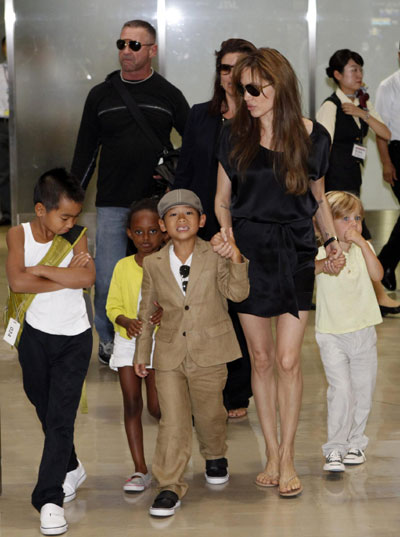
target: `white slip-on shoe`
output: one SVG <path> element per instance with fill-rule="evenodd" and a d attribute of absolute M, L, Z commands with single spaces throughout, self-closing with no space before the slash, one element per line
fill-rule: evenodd
<path fill-rule="evenodd" d="M 74 470 L 67 473 L 63 484 L 64 498 L 64 503 L 67 503 L 75 499 L 76 495 L 76 491 L 79 487 L 85 480 L 87 476 L 84 468 L 81 462 L 78 459 L 78 467 Z"/>
<path fill-rule="evenodd" d="M 343 460 L 343 463 L 347 465 L 357 465 L 362 464 L 366 461 L 366 457 L 364 453 L 361 449 L 355 448 L 350 448 Z"/>
<path fill-rule="evenodd" d="M 323 470 L 333 472 L 344 472 L 345 470 L 341 453 L 337 450 L 333 450 L 327 455 L 325 465 L 323 466 Z"/>
<path fill-rule="evenodd" d="M 127 479 L 123 487 L 123 490 L 128 493 L 142 492 L 143 491 L 150 486 L 152 479 L 150 472 L 146 474 L 139 472 L 135 472 L 131 477 Z"/>
<path fill-rule="evenodd" d="M 43 535 L 60 535 L 64 533 L 68 530 L 68 525 L 65 519 L 64 514 L 64 509 L 56 504 L 51 503 L 47 503 L 41 508 L 40 515 L 40 530 Z"/>

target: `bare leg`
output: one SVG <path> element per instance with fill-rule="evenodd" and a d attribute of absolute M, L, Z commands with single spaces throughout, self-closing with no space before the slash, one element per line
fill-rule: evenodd
<path fill-rule="evenodd" d="M 252 388 L 258 416 L 266 444 L 267 464 L 265 470 L 257 476 L 256 482 L 263 486 L 276 486 L 279 481 L 279 449 L 277 433 L 276 402 L 276 385 L 274 373 L 275 352 L 270 319 L 247 314 L 238 314 L 245 334 L 252 365 Z"/>
<path fill-rule="evenodd" d="M 301 348 L 309 312 L 301 311 L 298 319 L 290 314 L 285 314 L 278 317 L 277 324 L 276 347 L 276 360 L 278 376 L 278 396 L 281 430 L 281 437 L 279 449 L 280 465 L 280 494 L 285 495 L 301 491 L 301 484 L 294 467 L 294 444 L 300 410 L 302 394 L 302 376 L 300 358 Z"/>
<path fill-rule="evenodd" d="M 143 404 L 141 389 L 141 378 L 136 375 L 133 367 L 127 366 L 118 369 L 119 377 L 123 396 L 124 408 L 124 418 L 125 428 L 129 446 L 134 464 L 135 468 L 135 472 L 140 472 L 147 475 L 147 467 L 145 462 L 143 444 L 143 432 L 141 419 Z"/>
<path fill-rule="evenodd" d="M 158 420 L 160 419 L 161 415 L 160 409 L 157 392 L 155 384 L 155 371 L 151 368 L 148 375 L 145 379 L 146 390 L 147 402 L 147 407 L 149 412 L 151 416 Z"/>

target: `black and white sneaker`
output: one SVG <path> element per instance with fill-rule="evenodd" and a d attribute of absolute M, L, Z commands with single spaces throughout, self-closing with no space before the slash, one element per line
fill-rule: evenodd
<path fill-rule="evenodd" d="M 99 340 L 98 357 L 99 362 L 105 365 L 109 365 L 110 360 L 113 352 L 113 341 L 104 342 L 100 341 Z"/>
<path fill-rule="evenodd" d="M 364 453 L 361 449 L 355 448 L 350 448 L 343 460 L 344 465 L 357 465 L 362 464 L 366 461 L 366 457 Z"/>
<path fill-rule="evenodd" d="M 181 503 L 176 493 L 172 491 L 168 490 L 163 490 L 158 494 L 149 510 L 150 515 L 158 517 L 167 517 L 171 516 L 175 514 L 175 510 L 180 507 Z"/>
<path fill-rule="evenodd" d="M 227 458 L 220 458 L 213 460 L 206 460 L 206 467 L 205 476 L 207 483 L 215 485 L 225 484 L 229 480 L 228 463 Z"/>
<path fill-rule="evenodd" d="M 338 450 L 334 450 L 330 452 L 326 458 L 326 462 L 323 468 L 323 470 L 331 472 L 343 472 L 346 470 L 345 469 L 342 456 Z"/>

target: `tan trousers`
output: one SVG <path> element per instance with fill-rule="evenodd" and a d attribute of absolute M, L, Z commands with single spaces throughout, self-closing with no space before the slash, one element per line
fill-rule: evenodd
<path fill-rule="evenodd" d="M 223 404 L 222 392 L 226 382 L 227 374 L 226 363 L 208 367 L 200 367 L 188 355 L 178 368 L 168 371 L 156 370 L 155 378 L 161 413 L 161 417 L 152 468 L 152 472 L 159 484 L 160 490 L 170 490 L 176 493 L 181 499 L 187 491 L 188 485 L 184 481 L 183 476 L 192 451 L 192 414 L 193 416 L 201 453 L 204 458 L 211 460 L 224 457 L 226 452 L 226 424 L 227 414 Z"/>

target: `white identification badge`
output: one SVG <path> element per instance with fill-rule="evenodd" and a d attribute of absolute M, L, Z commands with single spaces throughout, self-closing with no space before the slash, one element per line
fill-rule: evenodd
<path fill-rule="evenodd" d="M 3 339 L 8 343 L 13 346 L 15 343 L 18 334 L 20 329 L 20 323 L 15 320 L 16 319 L 10 318 L 9 322 L 6 329 Z"/>
<path fill-rule="evenodd" d="M 353 147 L 352 156 L 364 160 L 366 157 L 367 150 L 366 147 L 363 146 L 358 144 L 354 144 Z"/>

